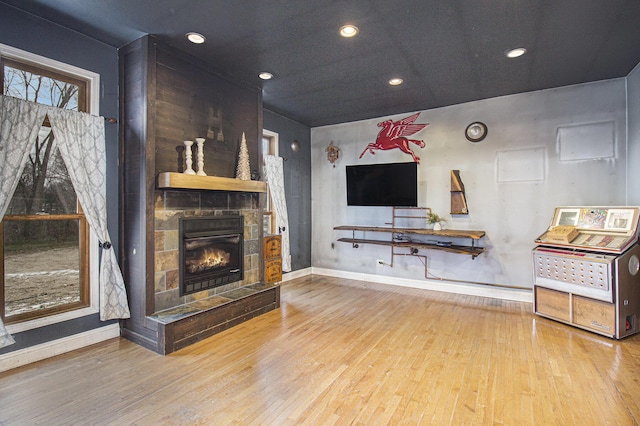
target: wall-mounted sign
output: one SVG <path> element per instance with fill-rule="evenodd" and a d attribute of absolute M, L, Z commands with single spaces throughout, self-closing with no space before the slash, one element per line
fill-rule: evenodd
<path fill-rule="evenodd" d="M 382 150 L 399 149 L 403 152 L 412 156 L 414 162 L 420 164 L 420 157 L 415 154 L 409 147 L 409 143 L 413 143 L 421 148 L 425 147 L 424 141 L 415 139 L 408 139 L 407 136 L 411 136 L 426 127 L 430 123 L 420 124 L 413 124 L 421 112 L 415 114 L 395 122 L 388 120 L 378 123 L 377 126 L 382 128 L 377 137 L 375 143 L 369 143 L 359 158 L 362 158 L 367 151 L 374 155 L 376 150 Z"/>

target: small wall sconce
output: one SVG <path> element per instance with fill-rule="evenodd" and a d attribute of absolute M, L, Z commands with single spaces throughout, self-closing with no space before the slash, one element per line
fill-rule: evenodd
<path fill-rule="evenodd" d="M 291 144 L 291 147 L 292 151 L 296 152 L 299 151 L 300 147 L 299 142 L 295 139 L 294 139 Z"/>

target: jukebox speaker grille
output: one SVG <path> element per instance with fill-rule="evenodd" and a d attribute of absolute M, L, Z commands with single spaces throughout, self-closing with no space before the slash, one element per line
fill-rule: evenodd
<path fill-rule="evenodd" d="M 562 291 L 571 291 L 572 293 L 609 302 L 613 302 L 613 281 L 615 256 L 592 253 L 558 250 L 559 249 L 550 250 L 539 247 L 534 250 L 533 255 L 535 284 Z"/>
<path fill-rule="evenodd" d="M 536 269 L 535 272 L 538 277 L 551 279 L 577 285 L 590 287 L 605 291 L 610 290 L 610 272 L 611 262 L 597 262 L 593 260 L 580 260 L 538 253 L 536 253 L 535 260 Z"/>

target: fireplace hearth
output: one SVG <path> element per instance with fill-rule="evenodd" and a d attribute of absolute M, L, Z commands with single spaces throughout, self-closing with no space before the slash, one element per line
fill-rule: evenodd
<path fill-rule="evenodd" d="M 244 279 L 243 267 L 244 261 L 243 251 L 244 241 L 244 216 L 207 216 L 205 217 L 182 217 L 179 222 L 179 233 L 180 241 L 179 262 L 180 292 L 181 296 L 217 287 Z"/>

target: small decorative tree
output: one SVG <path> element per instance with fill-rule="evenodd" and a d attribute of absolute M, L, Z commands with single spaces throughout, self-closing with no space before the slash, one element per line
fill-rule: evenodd
<path fill-rule="evenodd" d="M 245 180 L 251 180 L 251 175 L 248 150 L 244 132 L 243 131 L 240 147 L 239 153 L 239 157 L 236 172 L 236 179 Z"/>

